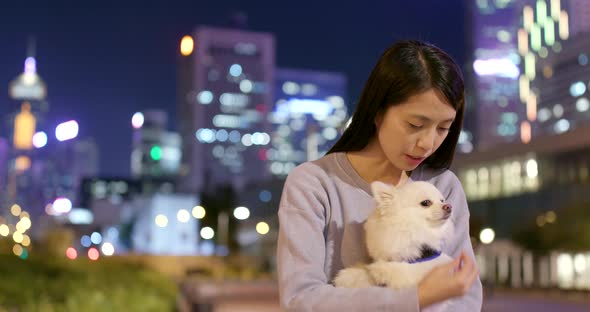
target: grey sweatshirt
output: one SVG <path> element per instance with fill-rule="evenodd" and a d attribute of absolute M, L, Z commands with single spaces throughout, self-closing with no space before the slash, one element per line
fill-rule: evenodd
<path fill-rule="evenodd" d="M 292 170 L 285 183 L 278 212 L 279 228 L 277 252 L 279 292 L 282 307 L 289 311 L 419 311 L 417 288 L 396 290 L 380 287 L 359 288 L 355 289 L 334 287 L 331 283 L 339 270 L 360 262 L 366 263 L 370 261 L 366 251 L 362 225 L 375 205 L 371 195 L 370 184 L 361 178 L 343 153 L 332 153 L 312 162 L 305 163 Z M 449 170 L 434 171 L 421 166 L 412 173 L 410 180 L 431 182 L 441 191 L 453 208 L 452 220 L 456 231 L 442 251 L 455 259 L 463 249 L 474 259 L 469 233 L 469 213 L 464 192 L 457 177 Z M 478 279 L 465 296 L 452 301 L 448 311 L 480 311 L 482 303 L 482 282 Z"/>

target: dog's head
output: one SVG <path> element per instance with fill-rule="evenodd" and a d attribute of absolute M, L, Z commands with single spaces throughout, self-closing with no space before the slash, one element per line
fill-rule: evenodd
<path fill-rule="evenodd" d="M 398 188 L 381 182 L 373 182 L 371 186 L 376 205 L 375 209 L 369 217 L 365 225 L 365 229 L 367 237 L 367 246 L 372 257 L 380 259 L 399 260 L 412 259 L 419 255 L 422 247 L 426 245 L 439 251 L 442 243 L 452 232 L 452 206 L 446 202 L 444 197 L 435 186 L 427 182 L 408 182 Z"/>
<path fill-rule="evenodd" d="M 452 212 L 452 208 L 450 204 L 446 203 L 445 198 L 435 186 L 427 182 L 420 181 L 407 183 L 397 188 L 378 181 L 371 184 L 372 190 L 377 204 L 376 209 L 381 216 L 396 216 L 418 224 L 423 224 L 433 229 L 441 228 L 451 216 Z"/>

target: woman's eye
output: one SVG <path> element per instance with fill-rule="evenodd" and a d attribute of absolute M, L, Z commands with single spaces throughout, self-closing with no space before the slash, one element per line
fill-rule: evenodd
<path fill-rule="evenodd" d="M 439 127 L 439 130 L 442 131 L 449 131 L 450 129 L 451 128 Z"/>
<path fill-rule="evenodd" d="M 413 123 L 408 123 L 411 128 L 415 129 L 419 129 L 423 127 L 422 125 L 412 124 Z"/>

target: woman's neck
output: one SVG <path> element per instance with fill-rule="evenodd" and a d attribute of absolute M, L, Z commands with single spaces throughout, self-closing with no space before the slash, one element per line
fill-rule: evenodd
<path fill-rule="evenodd" d="M 364 149 L 359 151 L 347 152 L 346 155 L 353 168 L 366 182 L 371 183 L 375 181 L 379 181 L 397 186 L 403 184 L 407 181 L 409 176 L 407 172 L 393 166 L 393 165 L 385 155 L 380 147 L 375 140 L 372 140 Z"/>

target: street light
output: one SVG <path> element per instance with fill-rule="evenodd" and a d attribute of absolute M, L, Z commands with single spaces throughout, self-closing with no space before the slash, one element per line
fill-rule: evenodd
<path fill-rule="evenodd" d="M 58 214 L 64 214 L 70 212 L 72 208 L 72 202 L 67 198 L 61 197 L 56 199 L 53 203 L 53 211 Z"/>
<path fill-rule="evenodd" d="M 60 141 L 64 141 L 69 140 L 74 138 L 78 136 L 79 127 L 78 123 L 74 120 L 72 120 L 59 124 L 56 128 L 55 132 L 56 138 Z"/>
<path fill-rule="evenodd" d="M 143 113 L 139 112 L 136 112 L 132 117 L 132 124 L 133 128 L 138 129 L 142 127 L 144 123 L 144 117 Z"/>
<path fill-rule="evenodd" d="M 214 230 L 210 227 L 203 227 L 200 232 L 200 236 L 204 239 L 210 239 L 214 237 Z"/>
<path fill-rule="evenodd" d="M 194 218 L 198 219 L 202 219 L 205 217 L 206 213 L 206 212 L 205 208 L 199 205 L 200 206 L 195 206 L 192 210 L 192 214 Z"/>
<path fill-rule="evenodd" d="M 258 222 L 256 226 L 256 230 L 259 234 L 264 235 L 268 233 L 269 231 L 269 225 L 265 222 L 261 221 L 263 222 Z"/>
<path fill-rule="evenodd" d="M 235 207 L 233 214 L 236 219 L 241 220 L 245 220 L 249 218 L 250 214 L 250 212 L 248 208 L 241 206 L 236 208 Z"/>
<path fill-rule="evenodd" d="M 47 144 L 48 138 L 46 133 L 42 131 L 40 131 L 34 134 L 32 139 L 33 141 L 33 146 L 36 148 L 41 148 L 45 146 Z"/>
<path fill-rule="evenodd" d="M 495 236 L 495 232 L 490 228 L 484 228 L 480 233 L 480 241 L 485 244 L 489 244 L 494 241 Z"/>

